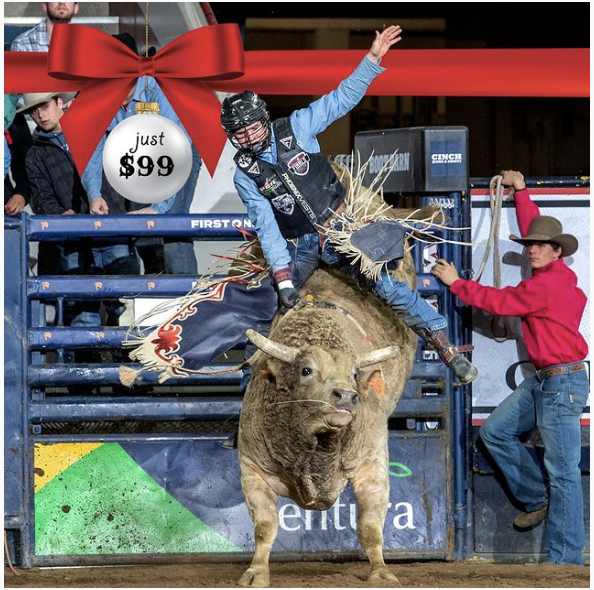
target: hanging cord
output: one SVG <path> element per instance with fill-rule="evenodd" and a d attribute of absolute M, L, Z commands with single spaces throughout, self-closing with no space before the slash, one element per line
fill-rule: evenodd
<path fill-rule="evenodd" d="M 14 575 L 19 576 L 19 574 L 14 567 L 11 560 L 10 554 L 7 537 L 7 532 L 8 531 L 4 530 L 4 546 L 6 559 L 8 566 L 10 570 Z"/>
<path fill-rule="evenodd" d="M 489 186 L 490 205 L 492 218 L 489 235 L 484 254 L 474 279 L 479 283 L 485 269 L 492 247 L 493 249 L 493 286 L 499 290 L 501 287 L 501 260 L 499 250 L 499 239 L 504 188 L 502 184 L 502 175 L 496 175 L 491 180 Z M 501 342 L 511 339 L 511 330 L 507 318 L 500 316 L 493 316 L 491 323 L 492 332 L 495 340 Z M 512 199 L 514 190 L 513 185 L 509 190 Z"/>
<path fill-rule="evenodd" d="M 148 58 L 149 46 L 149 2 L 146 2 L 145 19 L 145 57 Z M 148 96 L 148 75 L 145 75 L 145 97 Z"/>

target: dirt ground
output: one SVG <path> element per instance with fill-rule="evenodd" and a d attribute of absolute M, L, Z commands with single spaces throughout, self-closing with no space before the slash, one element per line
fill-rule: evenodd
<path fill-rule="evenodd" d="M 73 568 L 18 570 L 19 577 L 5 568 L 5 588 L 11 588 L 192 588 L 238 588 L 237 581 L 247 565 L 242 563 L 197 563 L 193 564 L 111 567 Z M 416 588 L 590 588 L 589 567 L 538 565 L 497 564 L 471 561 L 462 563 L 431 562 L 399 563 L 388 565 L 403 587 Z M 331 563 L 314 562 L 271 563 L 271 586 L 278 588 L 355 588 L 379 587 L 367 583 L 368 565 L 363 562 Z"/>

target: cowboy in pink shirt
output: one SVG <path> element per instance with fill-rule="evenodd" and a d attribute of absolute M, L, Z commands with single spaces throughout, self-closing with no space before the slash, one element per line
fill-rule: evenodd
<path fill-rule="evenodd" d="M 577 251 L 578 243 L 574 236 L 563 233 L 562 225 L 555 217 L 541 216 L 537 205 L 531 201 L 522 174 L 515 171 L 502 171 L 503 185 L 513 187 L 517 217 L 522 237 L 510 236 L 511 240 L 525 245 L 533 275 L 516 286 L 499 289 L 483 286 L 473 281 L 460 279 L 454 266 L 443 259 L 438 260 L 432 271 L 462 301 L 495 315 L 520 317 L 529 359 L 536 369 L 536 375 L 527 379 L 494 411 L 481 428 L 481 438 L 503 475 L 514 497 L 526 510 L 515 519 L 514 526 L 521 530 L 529 530 L 548 517 L 545 544 L 548 563 L 583 565 L 582 551 L 585 542 L 580 463 L 581 453 L 580 417 L 589 395 L 589 381 L 584 360 L 588 352 L 587 343 L 578 330 L 587 299 L 583 291 L 577 287 L 577 277 L 563 259 Z M 517 437 L 537 426 L 545 449 L 544 461 L 549 480 L 548 487 L 541 470 Z"/>

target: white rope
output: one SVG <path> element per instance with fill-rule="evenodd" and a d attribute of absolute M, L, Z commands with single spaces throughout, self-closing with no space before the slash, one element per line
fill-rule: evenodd
<path fill-rule="evenodd" d="M 502 210 L 503 196 L 504 189 L 502 182 L 503 176 L 497 175 L 490 180 L 489 187 L 489 191 L 491 215 L 491 223 L 488 240 L 486 245 L 484 254 L 475 276 L 475 281 L 480 282 L 491 252 L 491 248 L 493 248 L 492 264 L 493 264 L 493 286 L 499 290 L 501 287 L 501 262 L 499 246 L 499 240 Z M 501 316 L 494 316 L 491 323 L 492 332 L 496 341 L 503 342 L 510 339 L 510 328 L 507 319 Z M 514 187 L 509 188 L 511 198 L 513 198 Z M 497 331 L 505 333 L 501 336 L 494 336 Z"/>

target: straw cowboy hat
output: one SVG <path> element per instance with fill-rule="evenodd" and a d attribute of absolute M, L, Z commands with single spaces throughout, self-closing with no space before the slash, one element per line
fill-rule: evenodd
<path fill-rule="evenodd" d="M 75 92 L 53 92 L 51 93 L 35 93 L 23 94 L 24 105 L 16 111 L 16 113 L 25 112 L 39 105 L 49 101 L 55 97 L 61 97 L 65 104 L 74 99 L 77 93 Z"/>
<path fill-rule="evenodd" d="M 578 241 L 573 235 L 567 234 L 563 234 L 563 227 L 560 221 L 553 217 L 549 216 L 536 216 L 530 224 L 528 234 L 522 238 L 511 234 L 510 240 L 514 241 L 526 246 L 533 242 L 539 242 L 556 243 L 562 247 L 562 257 L 571 256 L 578 248 Z"/>

